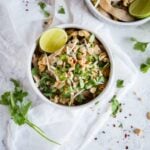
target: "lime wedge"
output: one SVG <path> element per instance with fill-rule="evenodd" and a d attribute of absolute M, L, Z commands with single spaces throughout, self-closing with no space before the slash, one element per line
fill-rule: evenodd
<path fill-rule="evenodd" d="M 138 18 L 143 18 L 150 17 L 150 0 L 137 0 L 133 1 L 129 7 L 129 11 L 130 15 L 131 15 Z"/>
<path fill-rule="evenodd" d="M 67 33 L 66 33 L 64 29 L 58 28 L 52 28 L 48 30 L 43 33 L 40 38 L 39 43 L 41 49 L 46 52 L 51 53 L 52 53 L 62 48 L 66 43 L 68 39 Z"/>

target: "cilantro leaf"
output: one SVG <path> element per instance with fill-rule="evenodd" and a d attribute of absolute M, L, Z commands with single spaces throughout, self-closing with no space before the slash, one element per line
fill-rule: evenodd
<path fill-rule="evenodd" d="M 139 42 L 138 42 L 134 44 L 134 49 L 138 50 L 142 52 L 144 52 L 146 49 L 149 43 Z"/>
<path fill-rule="evenodd" d="M 147 65 L 150 65 L 150 57 L 149 58 L 148 57 L 146 61 Z"/>
<path fill-rule="evenodd" d="M 145 51 L 148 46 L 148 45 L 150 42 L 141 42 L 134 38 L 130 38 L 130 40 L 134 42 L 134 44 L 133 48 L 136 50 L 143 52 L 145 52 Z"/>
<path fill-rule="evenodd" d="M 33 76 L 36 75 L 40 74 L 39 73 L 39 71 L 37 67 L 34 67 L 34 69 L 33 67 L 31 71 Z"/>
<path fill-rule="evenodd" d="M 121 122 L 118 127 L 121 128 L 123 128 L 123 124 Z"/>
<path fill-rule="evenodd" d="M 5 92 L 2 96 L 1 94 L 0 104 L 5 105 L 9 105 L 10 96 L 10 92 Z"/>
<path fill-rule="evenodd" d="M 150 68 L 150 66 L 146 64 L 141 64 L 140 68 L 141 72 L 146 73 L 147 73 Z"/>
<path fill-rule="evenodd" d="M 60 5 L 60 7 L 58 11 L 59 14 L 65 14 L 65 10 L 62 5 L 61 7 Z"/>
<path fill-rule="evenodd" d="M 50 15 L 50 14 L 46 9 L 45 11 L 46 5 L 47 4 L 43 2 L 39 2 L 38 4 L 41 10 L 45 17 L 49 17 Z"/>
<path fill-rule="evenodd" d="M 43 9 L 47 6 L 46 5 L 44 2 L 39 2 L 38 4 L 42 10 Z"/>
<path fill-rule="evenodd" d="M 1 95 L 0 100 L 0 104 L 8 106 L 11 117 L 16 124 L 19 125 L 27 124 L 38 133 L 47 140 L 56 144 L 60 144 L 48 138 L 44 132 L 38 127 L 32 123 L 28 120 L 28 116 L 27 115 L 32 103 L 30 102 L 32 101 L 28 101 L 24 98 L 29 94 L 27 92 L 23 90 L 21 86 L 19 81 L 13 79 L 9 80 L 14 84 L 14 89 L 11 91 L 6 92 Z"/>
<path fill-rule="evenodd" d="M 149 71 L 150 67 L 150 58 L 147 58 L 146 62 L 141 64 L 140 67 L 141 72 L 146 73 Z"/>
<path fill-rule="evenodd" d="M 112 114 L 113 117 L 116 117 L 117 113 L 121 111 L 121 102 L 120 104 L 118 100 L 117 99 L 117 98 L 115 94 L 111 100 Z"/>
<path fill-rule="evenodd" d="M 99 101 L 95 102 L 95 105 L 98 105 L 99 103 Z"/>
<path fill-rule="evenodd" d="M 117 88 L 123 88 L 124 87 L 123 83 L 124 85 L 124 80 L 122 80 L 118 79 L 116 84 Z"/>

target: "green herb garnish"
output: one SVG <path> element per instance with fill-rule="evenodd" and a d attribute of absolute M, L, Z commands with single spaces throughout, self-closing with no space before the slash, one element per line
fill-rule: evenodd
<path fill-rule="evenodd" d="M 25 91 L 24 91 L 20 85 L 20 82 L 16 80 L 12 79 L 10 80 L 14 85 L 14 89 L 11 91 L 5 92 L 5 93 L 1 95 L 0 102 L 1 106 L 2 105 L 8 106 L 11 117 L 16 124 L 20 126 L 21 125 L 27 124 L 29 126 L 33 129 L 44 138 L 50 142 L 60 145 L 60 144 L 48 138 L 44 132 L 39 127 L 34 124 L 29 120 L 27 115 L 29 110 L 31 106 L 31 101 L 25 99 L 25 97 L 29 94 Z"/>
<path fill-rule="evenodd" d="M 149 71 L 150 67 L 150 58 L 147 58 L 146 62 L 142 64 L 141 64 L 140 68 L 141 72 L 146 73 Z"/>
<path fill-rule="evenodd" d="M 143 52 L 145 52 L 145 51 L 148 46 L 148 45 L 150 42 L 141 42 L 134 38 L 130 38 L 130 40 L 134 42 L 134 44 L 133 48 L 136 50 Z"/>
<path fill-rule="evenodd" d="M 116 117 L 117 113 L 121 111 L 121 102 L 120 104 L 118 100 L 117 99 L 117 98 L 115 94 L 111 100 L 112 114 L 113 117 Z"/>
<path fill-rule="evenodd" d="M 65 10 L 62 5 L 61 7 L 60 5 L 60 7 L 58 11 L 59 14 L 65 14 Z"/>
<path fill-rule="evenodd" d="M 123 83 L 124 85 L 124 80 L 122 80 L 118 79 L 116 84 L 117 88 L 123 88 L 124 87 Z"/>
<path fill-rule="evenodd" d="M 36 75 L 40 74 L 39 73 L 39 71 L 37 67 L 34 67 L 34 69 L 33 67 L 31 71 L 33 76 Z"/>
<path fill-rule="evenodd" d="M 96 35 L 92 34 L 89 39 L 89 42 L 92 43 L 95 41 L 95 36 Z"/>
<path fill-rule="evenodd" d="M 47 4 L 43 2 L 39 2 L 38 4 L 41 9 L 42 13 L 46 16 L 44 17 L 49 17 L 50 15 L 50 14 L 46 9 L 45 11 L 46 5 Z"/>
<path fill-rule="evenodd" d="M 99 101 L 95 102 L 95 105 L 98 105 L 99 103 Z"/>
<path fill-rule="evenodd" d="M 123 124 L 121 122 L 118 127 L 121 128 L 123 128 Z"/>

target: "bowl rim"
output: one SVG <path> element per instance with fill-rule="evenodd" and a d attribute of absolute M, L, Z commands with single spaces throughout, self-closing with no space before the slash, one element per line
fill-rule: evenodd
<path fill-rule="evenodd" d="M 107 53 L 110 60 L 111 65 L 110 70 L 110 74 L 109 79 L 106 86 L 102 92 L 96 97 L 88 102 L 84 104 L 74 106 L 70 106 L 58 104 L 53 102 L 44 96 L 40 90 L 36 86 L 34 81 L 32 77 L 31 66 L 33 53 L 34 53 L 37 42 L 37 40 L 35 42 L 32 47 L 31 50 L 28 61 L 28 75 L 29 81 L 34 91 L 39 97 L 40 98 L 46 102 L 47 102 L 52 105 L 60 108 L 75 109 L 84 108 L 88 106 L 90 106 L 98 101 L 100 101 L 105 98 L 105 97 L 111 88 L 112 88 L 114 80 L 114 63 L 112 54 L 111 49 L 106 43 L 104 39 L 97 34 L 94 30 L 92 30 L 89 28 L 82 25 L 72 24 L 64 24 L 60 25 L 53 26 L 55 27 L 64 28 L 62 29 L 70 28 L 83 29 L 88 31 L 94 34 L 98 40 L 102 43 Z M 48 30 L 54 27 L 51 27 L 46 30 L 46 31 Z M 43 33 L 42 31 L 41 35 Z M 40 37 L 36 38 L 38 39 Z"/>
<path fill-rule="evenodd" d="M 99 12 L 93 5 L 91 1 L 92 0 L 85 0 L 85 2 L 87 6 L 90 11 L 98 20 L 102 20 L 106 22 L 114 25 L 127 26 L 138 26 L 143 24 L 149 21 L 150 21 L 150 17 L 145 18 L 131 22 L 123 22 L 115 21 L 109 18 L 108 18 Z"/>

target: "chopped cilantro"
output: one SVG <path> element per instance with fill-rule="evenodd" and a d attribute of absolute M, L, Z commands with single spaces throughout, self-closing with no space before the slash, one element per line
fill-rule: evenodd
<path fill-rule="evenodd" d="M 31 71 L 33 76 L 36 75 L 40 74 L 39 73 L 39 71 L 37 67 L 34 67 L 34 69 L 33 67 Z"/>
<path fill-rule="evenodd" d="M 94 103 L 96 104 L 95 105 L 99 104 L 99 101 L 98 101 Z"/>
<path fill-rule="evenodd" d="M 150 58 L 147 58 L 146 63 L 142 63 L 140 66 L 140 68 L 141 72 L 146 73 L 149 71 L 150 67 Z"/>
<path fill-rule="evenodd" d="M 121 111 L 121 102 L 120 104 L 118 100 L 117 99 L 117 98 L 115 94 L 111 100 L 112 114 L 113 117 L 116 117 L 117 113 Z"/>
<path fill-rule="evenodd" d="M 121 122 L 118 127 L 121 128 L 123 128 L 123 124 Z"/>
<path fill-rule="evenodd" d="M 58 11 L 59 14 L 65 14 L 65 10 L 62 5 L 61 7 L 60 5 L 60 7 Z"/>
<path fill-rule="evenodd" d="M 134 44 L 133 48 L 136 50 L 143 52 L 145 52 L 145 51 L 148 46 L 148 45 L 150 42 L 141 42 L 134 38 L 130 38 L 130 40 L 134 42 Z"/>
<path fill-rule="evenodd" d="M 124 85 L 124 80 L 122 80 L 118 79 L 116 84 L 117 88 L 123 88 L 124 87 L 123 83 Z"/>
<path fill-rule="evenodd" d="M 44 2 L 39 2 L 38 5 L 39 5 L 41 9 L 45 9 L 46 5 Z"/>
<path fill-rule="evenodd" d="M 38 4 L 41 9 L 41 10 L 45 17 L 49 17 L 50 15 L 50 14 L 46 9 L 45 11 L 46 5 L 47 4 L 43 2 L 39 2 Z"/>

